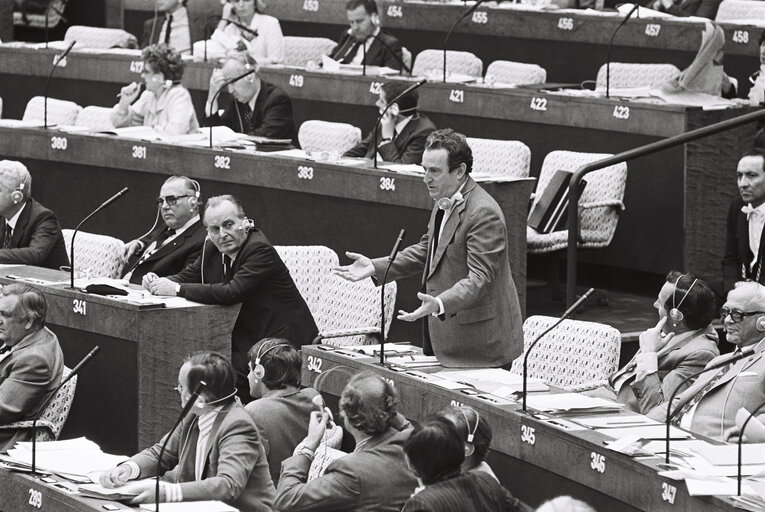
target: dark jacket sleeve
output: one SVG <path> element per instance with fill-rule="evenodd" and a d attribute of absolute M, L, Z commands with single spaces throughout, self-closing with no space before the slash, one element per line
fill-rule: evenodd
<path fill-rule="evenodd" d="M 401 62 L 403 62 L 402 44 L 400 42 L 397 38 L 391 37 L 386 34 L 384 38 L 385 42 L 390 49 L 384 48 L 383 58 L 381 65 L 387 67 L 397 70 L 401 69 Z"/>
<path fill-rule="evenodd" d="M 736 281 L 741 280 L 741 275 L 740 271 L 741 263 L 738 253 L 739 238 L 738 237 L 738 216 L 740 212 L 741 205 L 740 201 L 733 201 L 730 206 L 726 223 L 726 240 L 725 253 L 722 262 L 722 270 L 725 294 L 733 288 Z"/>
<path fill-rule="evenodd" d="M 292 138 L 293 114 L 291 102 L 288 96 L 284 93 L 280 91 L 274 91 L 269 98 L 265 108 L 263 120 L 259 127 L 254 131 L 254 135 L 272 138 Z"/>
<path fill-rule="evenodd" d="M 373 136 L 373 132 L 371 132 L 355 146 L 349 150 L 343 155 L 346 157 L 365 157 L 367 153 L 369 147 L 373 142 L 372 140 Z"/>
<path fill-rule="evenodd" d="M 420 164 L 421 162 L 428 134 L 425 131 L 417 134 L 410 139 L 405 147 L 401 150 L 392 142 L 388 142 L 379 146 L 377 150 L 384 161 L 407 164 Z"/>
<path fill-rule="evenodd" d="M 721 0 L 689 0 L 691 1 L 682 2 L 678 5 L 674 4 L 665 11 L 676 16 L 682 17 L 695 16 L 707 18 L 711 20 L 715 19 Z"/>
<path fill-rule="evenodd" d="M 223 104 L 218 98 L 218 104 L 219 108 L 218 111 L 213 113 L 205 118 L 205 126 L 226 126 L 237 132 L 241 132 L 241 128 L 237 121 L 233 98 L 231 98 Z M 222 110 L 223 110 L 222 114 L 218 113 Z"/>
<path fill-rule="evenodd" d="M 31 231 L 31 236 L 28 247 L 24 247 L 7 249 L 0 249 L 0 263 L 17 263 L 37 266 L 41 266 L 51 253 L 61 233 L 61 228 L 54 214 L 49 211 L 45 211 L 35 218 L 31 218 L 26 228 Z"/>

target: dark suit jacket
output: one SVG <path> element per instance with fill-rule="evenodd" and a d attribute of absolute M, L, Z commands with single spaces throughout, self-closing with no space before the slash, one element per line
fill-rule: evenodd
<path fill-rule="evenodd" d="M 165 20 L 165 14 L 159 12 L 153 34 L 152 35 L 153 16 L 144 22 L 140 43 L 141 49 L 150 45 L 159 43 L 159 36 Z M 193 47 L 193 42 L 204 40 L 205 36 L 204 23 L 196 23 L 192 16 L 192 13 L 188 13 L 189 24 L 190 42 Z"/>
<path fill-rule="evenodd" d="M 285 337 L 298 349 L 303 345 L 311 343 L 318 330 L 310 311 L 279 255 L 261 231 L 252 229 L 228 272 L 224 275 L 222 256 L 213 243 L 206 243 L 202 256 L 179 273 L 168 278 L 181 284 L 180 295 L 190 300 L 207 304 L 228 304 L 243 303 L 232 333 L 232 361 L 238 373 L 238 389 L 249 390 L 246 378 L 248 371 L 247 350 L 264 337 Z"/>
<path fill-rule="evenodd" d="M 184 501 L 221 500 L 243 512 L 271 512 L 275 490 L 269 474 L 265 457 L 254 422 L 240 404 L 234 403 L 228 405 L 217 415 L 210 432 L 206 448 L 205 466 L 200 480 L 195 479 L 195 462 L 199 431 L 196 415 L 189 415 L 171 437 L 163 456 L 162 468 L 165 472 L 163 480 L 180 484 Z M 156 475 L 158 458 L 164 438 L 155 445 L 134 456 L 131 460 L 140 467 L 140 477 L 144 478 Z"/>
<path fill-rule="evenodd" d="M 0 249 L 0 264 L 24 264 L 50 268 L 58 270 L 62 266 L 69 266 L 69 260 L 60 226 L 55 214 L 34 200 L 29 198 L 20 215 L 12 234 L 11 249 Z M 5 229 L 3 224 L 0 228 L 0 247 L 4 245 Z"/>
<path fill-rule="evenodd" d="M 411 119 L 393 141 L 381 145 L 377 148 L 380 155 L 384 161 L 409 164 L 417 164 L 421 163 L 427 137 L 436 127 L 429 118 L 419 113 L 415 113 Z M 374 158 L 374 128 L 360 143 L 346 152 L 344 156 Z M 378 132 L 378 140 L 383 138 Z"/>
<path fill-rule="evenodd" d="M 417 480 L 406 463 L 403 445 L 410 433 L 409 429 L 402 432 L 389 428 L 382 433 L 373 437 L 361 448 L 330 463 L 324 475 L 311 481 L 306 481 L 311 462 L 305 455 L 292 456 L 283 462 L 281 476 L 277 489 L 275 509 L 282 512 L 299 511 L 317 511 L 336 512 L 351 511 L 398 512 L 417 485 Z"/>
<path fill-rule="evenodd" d="M 64 358 L 56 335 L 44 327 L 18 343 L 15 348 L 0 361 L 0 424 L 9 424 L 17 421 L 33 419 L 44 402 L 56 387 L 60 384 L 64 365 Z M 30 430 L 6 431 L 0 430 L 0 452 L 4 452 L 18 441 L 31 441 Z"/>
<path fill-rule="evenodd" d="M 758 270 L 752 267 L 751 263 L 753 255 L 749 247 L 749 240 L 748 221 L 746 215 L 740 210 L 746 203 L 739 197 L 731 202 L 727 218 L 726 229 L 726 246 L 725 253 L 722 263 L 722 269 L 725 294 L 733 288 L 736 282 L 749 279 L 754 280 Z M 765 260 L 765 231 L 764 229 L 759 251 L 760 261 Z M 765 270 L 760 275 L 760 283 L 765 285 Z"/>
<path fill-rule="evenodd" d="M 126 270 L 123 275 L 132 269 L 133 271 L 129 282 L 136 284 L 141 284 L 143 276 L 151 271 L 162 277 L 176 274 L 192 263 L 199 257 L 206 234 L 202 221 L 198 220 L 180 235 L 157 250 L 139 265 L 137 264 L 145 250 L 166 231 L 167 226 L 159 226 L 146 236 L 138 240 L 143 243 L 144 251 L 140 251 L 131 257 L 126 264 Z"/>
<path fill-rule="evenodd" d="M 506 490 L 489 474 L 476 471 L 469 471 L 465 473 L 427 486 L 408 500 L 403 507 L 402 512 L 450 512 L 454 511 L 467 512 L 523 512 L 530 510 Z"/>
<path fill-rule="evenodd" d="M 665 11 L 676 16 L 682 17 L 695 16 L 707 18 L 711 20 L 715 19 L 721 0 L 682 0 L 676 2 Z"/>
<path fill-rule="evenodd" d="M 370 45 L 362 62 L 369 66 L 383 66 L 398 70 L 402 67 L 400 62 L 403 62 L 402 46 L 399 40 L 393 36 L 380 31 L 377 36 Z M 338 44 L 333 49 L 329 56 L 333 59 L 339 61 L 343 60 L 346 53 L 350 51 L 355 42 L 355 38 L 346 30 L 340 35 Z M 384 40 L 385 45 L 378 39 Z"/>
<path fill-rule="evenodd" d="M 516 289 L 512 276 L 508 256 L 506 228 L 502 211 L 494 199 L 469 177 L 462 192 L 464 200 L 455 206 L 443 228 L 439 242 L 431 263 L 431 241 L 434 235 L 437 206 L 433 209 L 427 231 L 418 244 L 407 247 L 397 255 L 390 269 L 389 278 L 393 280 L 420 274 L 425 293 L 443 300 L 444 315 L 437 317 L 430 315 L 423 321 L 428 322 L 429 337 L 424 339 L 423 351 L 429 355 L 435 354 L 442 365 L 449 367 L 501 367 L 513 361 L 523 350 L 522 318 Z M 373 259 L 377 278 L 381 278 L 388 261 L 388 257 Z"/>
<path fill-rule="evenodd" d="M 253 111 L 252 123 L 248 126 L 244 122 L 245 105 L 237 101 L 231 96 L 225 105 L 222 114 L 215 113 L 207 118 L 206 126 L 224 125 L 239 133 L 279 139 L 291 139 L 293 144 L 297 144 L 297 132 L 294 121 L 291 101 L 288 95 L 280 88 L 261 79 L 261 88 L 258 94 Z"/>

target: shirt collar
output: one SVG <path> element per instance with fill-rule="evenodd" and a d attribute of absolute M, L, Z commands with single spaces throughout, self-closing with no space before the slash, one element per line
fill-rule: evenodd
<path fill-rule="evenodd" d="M 199 215 L 197 214 L 186 222 L 184 225 L 174 231 L 176 236 L 181 234 L 185 231 L 195 223 L 199 221 L 200 219 Z"/>
<path fill-rule="evenodd" d="M 26 206 L 26 200 L 19 211 L 9 219 L 7 219 L 7 224 L 13 229 L 11 230 L 15 230 L 16 225 L 22 212 Z"/>

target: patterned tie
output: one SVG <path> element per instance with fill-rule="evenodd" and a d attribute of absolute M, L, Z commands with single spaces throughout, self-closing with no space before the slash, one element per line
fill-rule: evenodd
<path fill-rule="evenodd" d="M 231 270 L 232 260 L 229 256 L 225 255 L 224 255 L 223 260 L 224 274 L 224 278 L 228 275 L 230 268 Z"/>
<path fill-rule="evenodd" d="M 11 347 L 6 345 L 2 345 L 4 346 L 0 347 L 0 355 L 4 354 L 10 351 L 11 349 Z"/>
<path fill-rule="evenodd" d="M 706 394 L 712 389 L 719 379 L 723 377 L 732 367 L 733 363 L 732 362 L 722 367 L 721 367 L 711 380 L 685 404 L 679 412 L 674 417 L 670 422 L 677 427 L 681 421 L 683 416 L 689 412 L 693 407 L 697 405 Z"/>
<path fill-rule="evenodd" d="M 343 64 L 349 64 L 353 60 L 357 53 L 361 45 L 361 42 L 357 40 L 350 48 L 348 52 L 344 55 L 340 62 Z"/>
<path fill-rule="evenodd" d="M 162 246 L 169 237 L 173 236 L 176 232 L 176 230 L 172 228 L 167 228 L 167 229 L 163 231 L 157 239 L 156 243 L 155 250 Z"/>
<path fill-rule="evenodd" d="M 9 223 L 6 222 L 6 224 L 3 243 L 3 249 L 9 249 L 11 248 L 12 240 L 12 231 L 13 231 Z"/>
<path fill-rule="evenodd" d="M 254 128 L 253 123 L 254 113 L 248 102 L 243 107 L 244 113 L 243 117 L 244 121 L 244 133 L 248 135 L 254 135 Z"/>
<path fill-rule="evenodd" d="M 432 246 L 431 268 L 433 266 L 441 232 L 441 225 L 445 214 L 445 210 L 438 208 L 436 214 L 434 224 L 434 232 Z"/>
<path fill-rule="evenodd" d="M 164 42 L 165 44 L 169 44 L 170 42 L 171 31 L 172 29 L 173 15 L 169 13 L 166 17 L 166 30 Z"/>

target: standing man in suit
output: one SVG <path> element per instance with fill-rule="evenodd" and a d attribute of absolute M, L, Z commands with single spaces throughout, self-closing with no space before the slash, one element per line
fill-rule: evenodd
<path fill-rule="evenodd" d="M 244 403 L 251 401 L 248 379 L 248 350 L 262 338 L 287 338 L 296 349 L 311 343 L 318 330 L 310 311 L 279 255 L 265 236 L 245 214 L 239 200 L 229 195 L 211 197 L 207 202 L 204 213 L 204 223 L 212 244 L 206 244 L 199 258 L 180 272 L 168 278 L 159 278 L 154 272 L 144 275 L 143 285 L 155 295 L 179 296 L 204 304 L 228 304 L 243 303 L 232 333 L 232 362 L 237 373 L 238 394 Z"/>
<path fill-rule="evenodd" d="M 164 19 L 159 19 L 157 15 L 144 22 L 141 43 L 141 48 L 161 43 L 165 43 L 182 54 L 191 52 L 191 42 L 203 39 L 203 34 L 197 34 L 192 38 L 188 14 L 186 6 L 187 0 L 155 0 L 156 11 L 164 14 Z"/>
<path fill-rule="evenodd" d="M 729 292 L 737 281 L 750 279 L 765 285 L 765 275 L 762 271 L 763 258 L 765 254 L 763 231 L 765 227 L 765 159 L 762 154 L 754 153 L 741 158 L 737 167 L 737 181 L 740 197 L 733 200 L 729 208 L 726 227 L 726 249 L 722 264 L 724 287 L 724 293 Z"/>
<path fill-rule="evenodd" d="M 239 133 L 279 139 L 289 139 L 296 143 L 297 135 L 290 98 L 282 89 L 261 79 L 256 61 L 247 52 L 239 52 L 228 57 L 220 71 L 216 71 L 212 73 L 206 106 L 206 126 L 224 125 Z M 232 96 L 224 105 L 219 105 L 218 99 L 212 104 L 213 98 L 225 82 L 243 74 L 254 69 L 255 73 L 237 81 L 227 87 Z"/>
<path fill-rule="evenodd" d="M 199 257 L 206 234 L 199 215 L 200 187 L 198 182 L 184 176 L 172 176 L 163 183 L 157 201 L 158 213 L 164 222 L 142 237 L 125 244 L 125 257 L 127 261 L 124 277 L 134 284 L 141 284 L 144 275 L 150 272 L 160 276 L 175 275 Z"/>
<path fill-rule="evenodd" d="M 377 148 L 374 147 L 374 127 L 370 132 L 360 143 L 346 152 L 344 156 L 373 158 L 375 148 L 383 161 L 410 164 L 419 164 L 422 160 L 422 156 L 427 138 L 436 128 L 430 119 L 417 111 L 418 101 L 418 90 L 413 90 L 396 101 L 388 110 L 381 120 L 378 135 Z M 382 84 L 376 105 L 381 113 L 388 106 L 389 102 L 407 89 L 410 84 L 403 81 L 390 81 Z"/>
<path fill-rule="evenodd" d="M 765 401 L 765 343 L 765 286 L 750 281 L 737 283 L 734 289 L 729 292 L 720 316 L 724 324 L 728 342 L 736 345 L 737 351 L 745 347 L 755 347 L 754 354 L 715 371 L 713 370 L 701 375 L 692 386 L 675 398 L 671 411 L 677 411 L 673 421 L 681 427 L 719 441 L 736 442 L 741 432 L 736 416 L 743 407 L 747 416 Z M 653 411 L 649 416 L 661 420 L 665 419 L 666 409 Z M 731 356 L 724 355 L 711 360 L 707 366 L 712 366 Z M 757 419 L 765 421 L 765 414 L 761 412 Z"/>
<path fill-rule="evenodd" d="M 381 30 L 377 4 L 374 0 L 349 0 L 346 5 L 347 16 L 350 28 L 341 35 L 338 43 L 330 54 L 331 58 L 343 64 L 350 64 L 374 66 L 385 66 L 399 71 L 403 66 L 402 46 L 398 39 L 391 35 L 385 33 Z"/>
<path fill-rule="evenodd" d="M 0 234 L 0 264 L 22 264 L 46 267 L 58 270 L 62 266 L 70 265 L 61 229 L 55 214 L 31 198 L 31 176 L 25 166 L 18 161 L 0 160 L 0 215 L 5 219 L 4 228 Z"/>
<path fill-rule="evenodd" d="M 408 427 L 402 430 L 396 429 L 398 397 L 393 386 L 372 372 L 362 372 L 352 377 L 341 394 L 339 406 L 345 430 L 354 437 L 356 444 L 355 451 L 330 463 L 323 476 L 307 481 L 310 466 L 325 431 L 329 416 L 326 409 L 322 412 L 312 412 L 306 437 L 295 449 L 294 454 L 282 463 L 282 472 L 277 488 L 275 510 L 286 512 L 331 511 L 335 512 L 354 511 L 398 512 L 417 486 L 417 479 L 406 464 L 403 445 L 412 430 Z"/>
<path fill-rule="evenodd" d="M 522 320 L 518 298 L 508 259 L 506 226 L 502 212 L 495 200 L 469 177 L 474 159 L 464 136 L 449 129 L 435 131 L 428 137 L 422 161 L 425 171 L 424 180 L 430 196 L 436 201 L 426 233 L 419 242 L 401 251 L 392 263 L 389 275 L 392 280 L 421 274 L 423 292 L 417 295 L 423 304 L 411 313 L 400 311 L 398 318 L 407 322 L 425 318 L 423 348 L 425 354 L 436 355 L 441 364 L 448 367 L 506 367 L 523 351 Z M 370 259 L 358 253 L 346 253 L 355 262 L 334 269 L 336 274 L 352 281 L 370 277 L 381 278 L 388 263 L 388 258 Z"/>
<path fill-rule="evenodd" d="M 0 386 L 0 426 L 19 421 L 33 419 L 45 401 L 61 382 L 64 364 L 63 355 L 56 335 L 45 327 L 47 304 L 45 298 L 41 292 L 25 285 L 13 284 L 3 286 L 0 295 Z M 0 452 L 4 452 L 17 442 L 31 440 L 30 429 L 15 430 L 0 430 Z"/>

